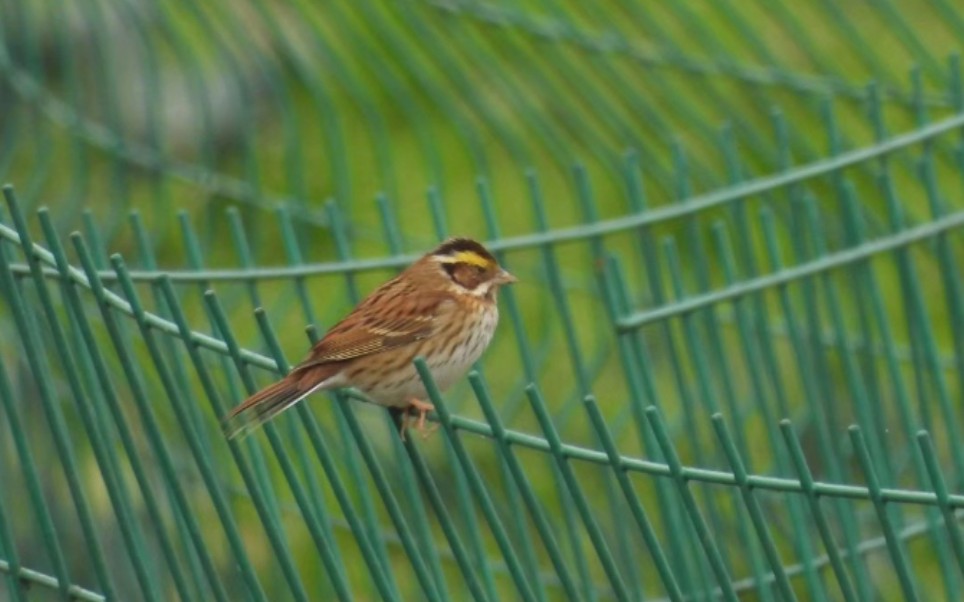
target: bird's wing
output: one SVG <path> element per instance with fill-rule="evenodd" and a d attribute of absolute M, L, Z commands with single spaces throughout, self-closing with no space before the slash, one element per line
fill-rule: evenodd
<path fill-rule="evenodd" d="M 333 327 L 322 340 L 315 344 L 308 357 L 293 370 L 299 371 L 315 366 L 345 361 L 399 347 L 430 337 L 436 332 L 440 317 L 453 308 L 454 302 L 447 296 L 403 291 L 397 294 L 372 295 L 344 319 Z"/>

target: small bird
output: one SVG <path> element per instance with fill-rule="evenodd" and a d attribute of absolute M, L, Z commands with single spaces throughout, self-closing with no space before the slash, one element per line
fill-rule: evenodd
<path fill-rule="evenodd" d="M 410 417 L 418 416 L 417 429 L 425 435 L 425 414 L 435 408 L 425 400 L 427 393 L 413 363 L 416 357 L 423 356 L 440 390 L 448 389 L 479 358 L 491 341 L 498 322 L 497 294 L 500 287 L 517 281 L 516 277 L 501 267 L 493 256 L 482 244 L 467 238 L 451 238 L 376 289 L 314 345 L 307 358 L 291 370 L 284 378 L 254 394 L 233 409 L 224 419 L 225 431 L 229 438 L 248 433 L 317 391 L 348 387 L 355 387 L 377 404 L 388 407 L 404 438 Z"/>

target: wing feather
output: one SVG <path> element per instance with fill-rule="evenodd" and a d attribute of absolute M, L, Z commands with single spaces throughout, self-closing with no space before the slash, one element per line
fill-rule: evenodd
<path fill-rule="evenodd" d="M 307 358 L 293 370 L 298 371 L 320 365 L 345 361 L 404 346 L 432 336 L 436 330 L 439 316 L 448 310 L 453 303 L 448 295 L 414 293 L 396 281 L 391 281 L 395 286 L 384 291 L 378 290 L 365 300 L 351 313 L 329 330 L 325 337 L 315 345 Z"/>

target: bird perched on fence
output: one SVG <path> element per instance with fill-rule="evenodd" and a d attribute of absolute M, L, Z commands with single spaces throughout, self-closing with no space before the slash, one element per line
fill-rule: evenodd
<path fill-rule="evenodd" d="M 482 244 L 467 238 L 451 238 L 422 257 L 398 275 L 376 289 L 314 345 L 307 358 L 291 370 L 284 378 L 254 394 L 230 411 L 223 423 L 229 437 L 248 433 L 317 391 L 348 387 L 355 387 L 377 404 L 388 407 L 399 420 L 403 438 L 411 417 L 417 415 L 417 429 L 424 434 L 426 413 L 434 408 L 426 400 L 426 390 L 413 364 L 415 357 L 423 357 L 438 387 L 443 391 L 463 375 L 489 345 L 498 322 L 497 294 L 500 287 L 515 282 L 516 278 L 500 266 L 494 257 Z"/>

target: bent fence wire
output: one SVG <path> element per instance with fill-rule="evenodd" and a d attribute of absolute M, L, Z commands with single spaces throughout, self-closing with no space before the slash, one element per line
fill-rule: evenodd
<path fill-rule="evenodd" d="M 964 282 L 961 275 L 964 167 L 964 88 L 956 49 L 964 23 L 953 4 L 792 7 L 783 1 L 632 6 L 427 1 L 341 5 L 142 3 L 125 0 L 55 8 L 0 2 L 0 174 L 5 182 L 0 243 L 0 600 L 499 600 L 784 600 L 961 599 L 964 594 L 964 419 Z M 288 368 L 324 330 L 367 292 L 449 233 L 483 238 L 521 281 L 501 294 L 502 325 L 483 361 L 455 389 L 440 395 L 420 362 L 440 428 L 430 438 L 400 441 L 385 412 L 350 391 L 313 397 L 243 441 L 227 441 L 218 422 L 229 407 Z"/>

